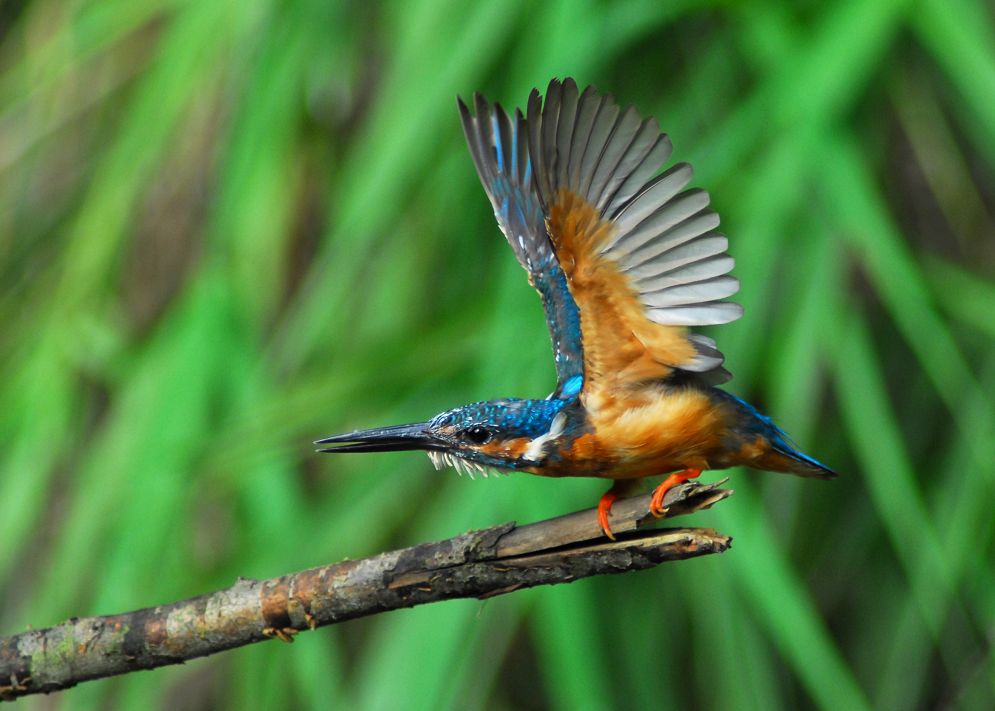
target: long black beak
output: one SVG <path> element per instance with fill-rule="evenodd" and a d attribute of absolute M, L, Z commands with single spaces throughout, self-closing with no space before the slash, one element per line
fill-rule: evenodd
<path fill-rule="evenodd" d="M 429 422 L 362 430 L 329 437 L 316 441 L 315 444 L 330 444 L 335 446 L 320 449 L 317 451 L 329 453 L 375 452 L 415 450 L 436 450 L 444 448 L 445 443 L 431 433 Z"/>

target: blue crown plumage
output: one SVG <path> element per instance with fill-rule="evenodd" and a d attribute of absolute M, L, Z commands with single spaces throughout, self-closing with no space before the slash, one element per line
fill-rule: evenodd
<path fill-rule="evenodd" d="M 567 401 L 556 399 L 532 400 L 515 398 L 506 398 L 498 400 L 484 401 L 465 405 L 439 414 L 431 422 L 432 428 L 463 428 L 472 427 L 476 425 L 496 428 L 505 438 L 524 437 L 532 439 L 549 431 L 553 419 L 563 408 Z"/>

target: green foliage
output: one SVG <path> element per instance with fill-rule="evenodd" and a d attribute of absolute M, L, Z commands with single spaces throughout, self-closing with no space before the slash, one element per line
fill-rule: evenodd
<path fill-rule="evenodd" d="M 810 452 L 844 474 L 832 484 L 732 472 L 736 496 L 699 520 L 735 536 L 728 554 L 638 574 L 404 611 L 300 636 L 292 649 L 275 642 L 174 668 L 84 685 L 53 700 L 73 708 L 161 706 L 427 708 L 587 708 L 703 705 L 719 708 L 995 706 L 993 518 L 995 487 L 995 101 L 995 18 L 980 0 L 705 3 L 429 1 L 382 3 L 32 0 L 0 6 L 0 485 L 0 633 L 170 601 L 227 585 L 238 575 L 264 577 L 512 520 L 527 521 L 594 505 L 603 482 L 513 477 L 469 483 L 411 454 L 322 459 L 311 452 L 311 439 L 345 429 L 421 419 L 449 406 L 500 395 L 542 396 L 552 385 L 552 362 L 539 304 L 498 232 L 462 141 L 453 97 L 479 91 L 512 107 L 553 76 L 573 76 L 657 116 L 710 192 L 732 242 L 747 317 L 716 333 L 736 377 L 730 388 L 764 407 Z"/>

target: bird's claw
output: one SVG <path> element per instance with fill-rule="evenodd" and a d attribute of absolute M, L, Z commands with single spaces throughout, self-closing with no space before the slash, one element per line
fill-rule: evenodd
<path fill-rule="evenodd" d="M 670 508 L 663 505 L 665 496 L 673 487 L 690 479 L 698 477 L 701 473 L 701 469 L 687 469 L 680 472 L 672 473 L 659 485 L 654 489 L 649 506 L 649 513 L 656 518 L 664 518 Z"/>
<path fill-rule="evenodd" d="M 609 523 L 609 515 L 612 506 L 617 497 L 613 489 L 611 489 L 603 495 L 599 501 L 597 511 L 599 524 L 604 534 L 612 541 L 616 540 Z"/>
<path fill-rule="evenodd" d="M 661 501 L 657 502 L 655 495 L 651 502 L 649 508 L 649 513 L 654 517 L 658 519 L 664 518 L 669 511 L 669 507 L 662 506 L 662 496 L 660 497 Z M 664 494 L 667 492 L 664 489 Z"/>

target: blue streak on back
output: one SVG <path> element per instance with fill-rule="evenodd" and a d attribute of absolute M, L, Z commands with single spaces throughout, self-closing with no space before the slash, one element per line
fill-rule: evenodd
<path fill-rule="evenodd" d="M 578 375 L 574 375 L 564 382 L 561 388 L 561 396 L 565 398 L 571 397 L 579 393 L 583 386 L 583 377 Z"/>

